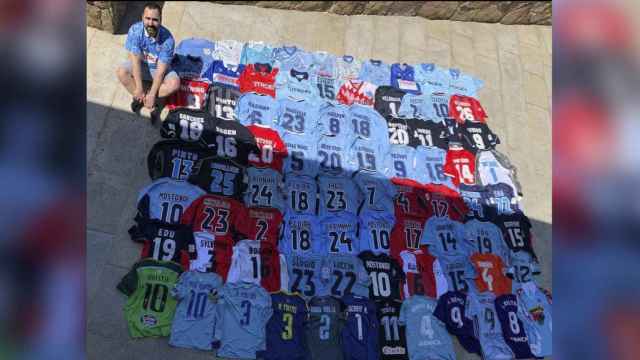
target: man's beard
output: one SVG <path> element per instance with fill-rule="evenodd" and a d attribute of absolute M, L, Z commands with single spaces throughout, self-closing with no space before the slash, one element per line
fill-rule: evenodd
<path fill-rule="evenodd" d="M 145 28 L 150 37 L 156 37 L 158 31 L 157 27 L 150 25 L 151 26 L 146 26 Z"/>

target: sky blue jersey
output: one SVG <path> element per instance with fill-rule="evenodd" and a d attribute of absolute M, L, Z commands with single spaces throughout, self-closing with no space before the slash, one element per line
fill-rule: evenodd
<path fill-rule="evenodd" d="M 371 211 L 365 211 L 359 214 L 359 229 L 360 247 L 362 251 L 369 250 L 376 254 L 382 253 L 386 254 L 390 254 L 390 238 L 391 232 L 395 224 L 395 217 L 393 211 L 389 212 Z"/>
<path fill-rule="evenodd" d="M 305 255 L 314 254 L 323 255 L 324 245 L 322 241 L 322 235 L 318 217 L 314 215 L 302 214 L 291 212 L 286 212 L 283 222 L 283 233 L 282 238 L 279 242 L 279 249 L 280 253 L 289 256 L 293 254 Z"/>
<path fill-rule="evenodd" d="M 336 255 L 330 255 L 323 258 L 321 269 L 320 279 L 322 286 L 318 295 L 331 295 L 339 298 L 349 294 L 368 297 L 371 281 L 361 259 L 354 255 L 346 255 L 338 254 Z"/>
<path fill-rule="evenodd" d="M 352 214 L 357 214 L 358 207 L 360 203 L 360 193 L 355 183 L 348 177 L 318 176 L 319 200 L 319 213 L 321 216 L 339 212 L 348 212 Z"/>
<path fill-rule="evenodd" d="M 412 147 L 404 145 L 390 145 L 389 149 L 385 157 L 385 169 L 384 174 L 388 177 L 394 177 L 416 179 L 415 166 L 416 149 Z"/>
<path fill-rule="evenodd" d="M 394 207 L 393 200 L 396 195 L 396 188 L 386 176 L 382 174 L 374 174 L 364 171 L 359 171 L 354 174 L 353 179 L 354 182 L 357 186 L 360 193 L 360 197 L 361 201 L 359 209 L 360 213 L 364 211 L 372 211 L 394 213 Z"/>
<path fill-rule="evenodd" d="M 445 324 L 434 315 L 434 311 L 437 305 L 437 300 L 420 295 L 413 295 L 409 299 L 405 299 L 401 307 L 399 319 L 400 324 L 406 326 L 407 346 L 410 360 L 435 359 L 440 359 L 455 360 L 455 355 L 452 342 L 451 337 L 447 331 Z"/>
<path fill-rule="evenodd" d="M 347 212 L 338 212 L 340 213 L 330 214 L 321 217 L 319 221 L 320 233 L 320 242 L 322 246 L 322 253 L 331 255 L 338 254 L 350 254 L 357 255 L 360 251 L 360 242 L 357 235 L 357 229 L 358 219 L 354 214 Z"/>
<path fill-rule="evenodd" d="M 247 126 L 254 124 L 259 124 L 267 126 L 273 126 L 275 125 L 278 112 L 278 102 L 270 96 L 253 93 L 244 93 L 238 100 L 235 110 L 237 119 L 242 125 Z"/>
<path fill-rule="evenodd" d="M 480 294 L 475 293 L 467 296 L 467 302 L 466 315 L 474 321 L 475 332 L 480 342 L 483 358 L 490 359 L 514 359 L 513 353 L 505 342 L 497 313 L 495 307 L 495 295 L 490 292 Z"/>
<path fill-rule="evenodd" d="M 373 84 L 377 86 L 389 86 L 391 77 L 391 69 L 390 65 L 380 60 L 370 59 L 363 62 L 360 71 L 359 75 L 359 79 Z"/>
<path fill-rule="evenodd" d="M 318 201 L 318 187 L 315 179 L 307 176 L 298 176 L 292 175 L 286 177 L 285 182 L 286 201 L 287 203 L 286 212 L 310 215 L 315 215 L 317 211 Z"/>

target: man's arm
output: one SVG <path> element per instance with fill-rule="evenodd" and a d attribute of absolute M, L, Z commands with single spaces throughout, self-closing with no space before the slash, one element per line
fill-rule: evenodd
<path fill-rule="evenodd" d="M 155 105 L 155 101 L 160 87 L 163 81 L 165 73 L 168 68 L 168 64 L 163 62 L 159 61 L 153 78 L 152 85 L 144 100 L 144 106 L 150 109 Z"/>
<path fill-rule="evenodd" d="M 132 74 L 134 79 L 135 89 L 134 94 L 134 98 L 142 101 L 144 98 L 143 86 L 142 81 L 141 68 L 142 54 L 135 54 L 129 51 L 129 58 L 131 62 L 132 66 Z"/>

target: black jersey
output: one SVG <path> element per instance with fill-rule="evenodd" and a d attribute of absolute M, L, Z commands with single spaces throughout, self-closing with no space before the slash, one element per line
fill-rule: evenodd
<path fill-rule="evenodd" d="M 137 228 L 137 232 L 130 232 L 131 240 L 144 244 L 141 254 L 141 259 L 147 258 L 151 258 L 162 261 L 173 261 L 181 264 L 186 269 L 189 263 L 189 252 L 194 252 L 194 243 L 193 232 L 189 226 L 180 224 L 171 224 L 163 222 L 159 220 L 148 220 L 140 223 Z"/>
<path fill-rule="evenodd" d="M 390 116 L 385 118 L 387 123 L 389 142 L 392 145 L 409 145 L 410 141 L 410 129 L 407 123 L 406 118 L 401 118 Z"/>
<path fill-rule="evenodd" d="M 199 160 L 207 156 L 206 149 L 196 144 L 188 143 L 175 139 L 160 141 L 154 144 L 148 155 L 147 160 L 148 172 L 151 179 L 155 180 L 161 177 L 169 177 L 178 180 L 186 180 L 190 176 L 194 166 Z"/>
<path fill-rule="evenodd" d="M 409 127 L 409 146 L 415 147 L 420 146 L 433 146 L 447 150 L 448 148 L 449 136 L 448 131 L 444 124 L 428 120 L 424 120 L 415 118 L 410 118 L 406 120 Z"/>
<path fill-rule="evenodd" d="M 244 180 L 245 168 L 234 161 L 229 159 L 214 156 L 200 160 L 189 179 L 189 182 L 198 186 L 209 193 L 237 199 L 242 201 L 242 195 L 246 188 Z"/>
<path fill-rule="evenodd" d="M 494 149 L 496 145 L 500 143 L 498 136 L 492 132 L 486 123 L 474 122 L 468 120 L 463 123 L 456 126 L 453 130 L 454 134 L 453 136 L 457 141 L 461 142 L 466 149 L 473 152 L 476 152 L 480 150 L 489 150 Z"/>
<path fill-rule="evenodd" d="M 371 284 L 369 294 L 369 298 L 375 301 L 380 301 L 394 299 L 400 299 L 400 292 L 401 282 L 404 276 L 402 269 L 398 264 L 397 261 L 385 253 L 375 254 L 368 250 L 359 254 L 358 257 L 362 260 L 364 267 L 368 274 L 371 280 Z"/>
<path fill-rule="evenodd" d="M 216 119 L 208 113 L 204 111 L 185 108 L 178 108 L 170 111 L 162 125 L 160 132 L 162 137 L 172 139 L 179 139 L 188 142 L 202 143 L 202 140 L 205 134 L 209 134 L 215 131 Z"/>
<path fill-rule="evenodd" d="M 515 252 L 520 251 L 525 251 L 531 254 L 537 262 L 537 257 L 532 246 L 531 223 L 527 216 L 520 211 L 498 214 L 492 207 L 489 212 L 490 213 L 491 221 L 501 229 L 505 241 L 510 249 Z"/>
<path fill-rule="evenodd" d="M 218 119 L 227 120 L 236 120 L 236 108 L 237 102 L 241 94 L 239 90 L 235 87 L 216 83 L 211 86 L 209 98 L 208 110 L 211 115 Z"/>
<path fill-rule="evenodd" d="M 385 118 L 390 116 L 397 117 L 399 109 L 401 104 L 402 98 L 406 93 L 402 90 L 389 86 L 379 86 L 376 90 L 375 94 L 374 105 L 374 109 L 381 115 Z"/>
<path fill-rule="evenodd" d="M 259 154 L 259 150 L 257 146 L 255 136 L 245 126 L 234 120 L 222 120 L 218 119 L 215 124 L 214 131 L 206 133 L 202 138 L 207 147 L 216 157 L 229 159 L 242 166 L 247 166 L 249 161 L 249 155 L 252 153 Z"/>
<path fill-rule="evenodd" d="M 405 326 L 400 326 L 398 322 L 399 318 L 402 301 L 398 300 L 386 300 L 377 303 L 377 314 L 380 325 L 379 338 L 380 360 L 401 360 L 408 359 L 408 353 L 405 334 Z"/>

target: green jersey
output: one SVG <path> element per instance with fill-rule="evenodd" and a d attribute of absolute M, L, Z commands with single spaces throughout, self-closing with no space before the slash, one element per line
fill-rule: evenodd
<path fill-rule="evenodd" d="M 136 263 L 131 270 L 120 282 L 117 287 L 122 292 L 128 296 L 128 300 L 124 308 L 130 334 L 134 338 L 168 336 L 171 331 L 171 324 L 175 312 L 177 301 L 170 295 L 170 291 L 177 282 L 182 270 L 180 265 L 174 262 L 145 259 Z"/>

